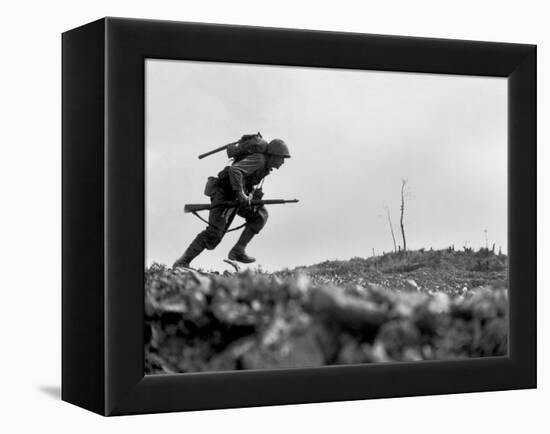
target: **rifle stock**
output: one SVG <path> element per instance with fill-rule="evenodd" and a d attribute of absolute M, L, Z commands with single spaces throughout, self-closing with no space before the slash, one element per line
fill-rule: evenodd
<path fill-rule="evenodd" d="M 184 207 L 184 212 L 187 213 L 208 210 L 216 208 L 221 207 L 231 208 L 240 206 L 240 202 L 236 200 L 230 201 L 225 201 L 214 204 L 186 204 Z M 297 203 L 298 199 L 287 200 L 277 199 L 272 199 L 268 200 L 251 200 L 251 206 L 267 205 L 280 204 L 293 203 Z"/>

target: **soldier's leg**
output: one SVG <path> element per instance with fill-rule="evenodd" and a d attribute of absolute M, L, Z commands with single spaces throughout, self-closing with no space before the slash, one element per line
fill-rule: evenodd
<path fill-rule="evenodd" d="M 205 240 L 203 234 L 204 231 L 197 235 L 185 251 L 182 256 L 175 261 L 172 268 L 180 267 L 184 267 L 188 268 L 190 266 L 190 262 L 200 254 L 206 247 Z"/>
<path fill-rule="evenodd" d="M 174 263 L 173 268 L 180 266 L 185 267 L 189 267 L 191 261 L 195 258 L 205 249 L 212 250 L 220 243 L 228 226 L 234 218 L 234 210 L 222 208 L 213 208 L 209 214 L 209 224 L 205 230 L 199 233 L 181 257 Z"/>
<path fill-rule="evenodd" d="M 205 241 L 206 249 L 211 250 L 213 249 L 221 242 L 235 215 L 235 210 L 232 208 L 215 208 L 210 211 L 209 220 L 209 226 L 198 236 L 203 236 Z"/>
<path fill-rule="evenodd" d="M 251 209 L 244 210 L 240 210 L 238 214 L 246 220 L 246 226 L 234 247 L 230 250 L 228 257 L 230 259 L 245 263 L 251 263 L 255 261 L 255 258 L 247 255 L 245 249 L 254 236 L 259 233 L 266 223 L 268 218 L 268 213 L 266 208 L 262 206 L 255 211 Z"/>

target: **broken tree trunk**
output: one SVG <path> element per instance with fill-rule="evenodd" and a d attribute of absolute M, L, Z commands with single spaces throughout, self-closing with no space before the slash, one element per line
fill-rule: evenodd
<path fill-rule="evenodd" d="M 406 246 L 406 242 L 404 226 L 403 220 L 404 214 L 404 206 L 405 208 L 404 201 L 404 189 L 406 184 L 406 180 L 402 179 L 401 198 L 401 205 L 400 209 L 401 211 L 400 220 L 400 224 L 403 242 L 403 251 L 407 250 Z"/>

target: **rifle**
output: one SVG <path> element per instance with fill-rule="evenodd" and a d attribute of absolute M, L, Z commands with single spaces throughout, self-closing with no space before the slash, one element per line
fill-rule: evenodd
<path fill-rule="evenodd" d="M 233 142 L 210 151 L 199 155 L 198 158 L 201 159 L 208 156 L 213 154 L 224 150 L 228 148 L 228 147 L 236 144 L 240 142 L 238 141 L 234 142 Z"/>
<path fill-rule="evenodd" d="M 233 200 L 231 201 L 224 201 L 214 204 L 186 204 L 184 207 L 184 212 L 189 214 L 189 212 L 193 213 L 204 210 L 208 210 L 220 207 L 232 208 L 241 206 L 239 200 Z M 299 199 L 288 200 L 274 199 L 269 200 L 251 200 L 251 206 L 270 205 L 276 204 L 297 203 Z"/>
<path fill-rule="evenodd" d="M 259 131 L 257 134 L 244 135 L 240 139 L 236 141 L 222 146 L 215 149 L 199 155 L 198 157 L 199 159 L 203 159 L 203 158 L 218 152 L 225 150 L 231 146 L 235 145 L 249 138 L 254 136 L 258 136 L 261 138 L 263 137 Z"/>

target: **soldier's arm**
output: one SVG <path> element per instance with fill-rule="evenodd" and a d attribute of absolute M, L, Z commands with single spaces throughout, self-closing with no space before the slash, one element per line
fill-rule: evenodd
<path fill-rule="evenodd" d="M 229 167 L 228 172 L 230 183 L 233 191 L 238 192 L 244 192 L 244 178 L 264 166 L 265 162 L 265 157 L 261 154 L 251 154 Z"/>

